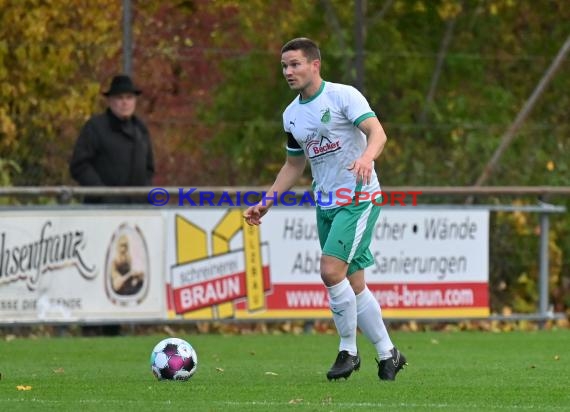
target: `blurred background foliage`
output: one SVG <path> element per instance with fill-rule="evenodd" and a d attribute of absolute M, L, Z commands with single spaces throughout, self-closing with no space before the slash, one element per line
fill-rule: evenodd
<path fill-rule="evenodd" d="M 280 113 L 294 97 L 282 78 L 279 49 L 287 39 L 302 36 L 311 37 L 321 45 L 324 79 L 358 85 L 384 124 L 389 140 L 376 169 L 385 186 L 462 186 L 474 184 L 505 133 L 570 34 L 570 8 L 567 0 L 354 0 L 216 0 L 133 0 L 133 76 L 144 92 L 139 102 L 139 112 L 152 129 L 157 165 L 156 186 L 270 185 L 284 160 L 284 138 Z M 3 185 L 73 185 L 66 167 L 80 126 L 91 114 L 105 107 L 100 92 L 108 86 L 111 77 L 122 70 L 122 0 L 0 0 L 0 178 Z M 565 60 L 486 184 L 526 186 L 540 185 L 557 186 L 568 185 L 568 166 L 570 87 L 570 60 Z M 493 216 L 491 231 L 491 289 L 493 310 L 536 311 L 538 260 L 538 216 L 519 213 L 498 213 Z M 552 299 L 556 310 L 568 310 L 570 303 L 570 223 L 565 215 L 552 217 L 550 245 Z M 479 203 L 536 203 L 537 199 L 498 199 L 478 198 Z M 549 200 L 570 207 L 568 198 Z M 457 202 L 463 199 L 430 199 L 435 202 Z M 356 13 L 356 4 L 362 4 L 362 14 Z M 301 183 L 309 184 L 309 170 Z"/>

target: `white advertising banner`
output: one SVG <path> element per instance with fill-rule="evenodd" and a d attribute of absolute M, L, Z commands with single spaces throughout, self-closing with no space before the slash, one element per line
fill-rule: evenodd
<path fill-rule="evenodd" d="M 265 216 L 261 227 L 249 227 L 243 219 L 243 208 L 195 208 L 163 210 L 80 210 L 76 209 L 5 211 L 0 215 L 0 323 L 99 321 L 127 320 L 214 319 L 291 319 L 330 318 L 327 294 L 320 277 L 320 252 L 314 208 L 275 207 Z M 380 303 L 387 318 L 446 318 L 483 317 L 489 315 L 488 273 L 489 269 L 489 210 L 384 207 L 375 226 L 370 247 L 374 263 L 365 270 L 369 287 Z"/>
<path fill-rule="evenodd" d="M 3 211 L 0 215 L 0 321 L 4 323 L 47 321 L 89 321 L 123 319 L 165 319 L 165 295 L 163 269 L 164 231 L 162 211 L 122 210 L 69 210 Z"/>
<path fill-rule="evenodd" d="M 169 318 L 213 319 L 222 318 L 252 319 L 259 318 L 330 318 L 326 291 L 320 277 L 320 250 L 314 209 L 297 207 L 275 207 L 265 216 L 259 229 L 250 227 L 242 220 L 243 209 L 191 209 L 169 212 L 167 216 L 167 245 L 166 264 Z M 384 207 L 374 229 L 370 248 L 375 263 L 365 271 L 369 287 L 380 303 L 387 318 L 457 318 L 489 315 L 488 277 L 489 267 L 489 211 L 468 209 L 433 209 Z"/>

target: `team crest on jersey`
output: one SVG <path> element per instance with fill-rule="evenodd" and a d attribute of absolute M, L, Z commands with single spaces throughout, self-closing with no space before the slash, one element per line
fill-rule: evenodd
<path fill-rule="evenodd" d="M 323 113 L 321 117 L 321 123 L 329 123 L 331 119 L 330 110 L 329 108 L 324 109 L 326 110 L 321 110 L 322 114 Z"/>

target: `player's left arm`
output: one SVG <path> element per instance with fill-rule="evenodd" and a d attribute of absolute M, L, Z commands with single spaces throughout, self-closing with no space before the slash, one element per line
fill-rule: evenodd
<path fill-rule="evenodd" d="M 357 127 L 367 136 L 367 146 L 360 158 L 356 159 L 352 166 L 349 170 L 357 177 L 357 181 L 361 181 L 366 184 L 369 184 L 372 173 L 373 164 L 374 160 L 378 158 L 383 151 L 387 138 L 383 128 L 376 116 L 366 118 Z"/>

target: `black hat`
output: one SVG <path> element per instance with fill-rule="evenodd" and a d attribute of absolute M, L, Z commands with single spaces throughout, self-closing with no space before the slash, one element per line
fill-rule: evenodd
<path fill-rule="evenodd" d="M 132 93 L 136 95 L 141 95 L 142 91 L 136 87 L 131 79 L 128 75 L 116 75 L 112 80 L 109 90 L 103 93 L 104 96 L 111 96 L 126 93 Z"/>

